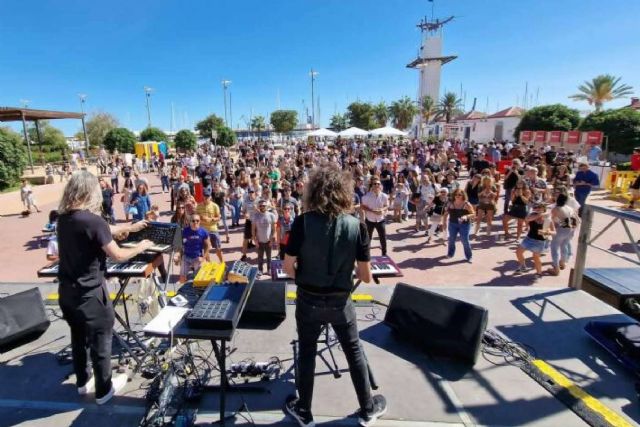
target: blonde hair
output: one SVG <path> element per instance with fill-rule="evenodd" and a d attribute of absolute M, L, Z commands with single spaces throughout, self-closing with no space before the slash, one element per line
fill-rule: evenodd
<path fill-rule="evenodd" d="M 93 174 L 85 170 L 81 170 L 73 173 L 65 187 L 64 192 L 58 210 L 59 214 L 66 214 L 73 210 L 85 209 L 98 214 L 101 210 L 103 200 L 102 193 L 98 180 Z"/>

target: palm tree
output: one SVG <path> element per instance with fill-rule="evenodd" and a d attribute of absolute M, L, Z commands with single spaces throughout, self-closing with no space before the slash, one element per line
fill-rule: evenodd
<path fill-rule="evenodd" d="M 380 127 L 386 127 L 389 119 L 389 110 L 386 105 L 382 100 L 381 102 L 373 106 L 373 112 L 376 124 Z"/>
<path fill-rule="evenodd" d="M 414 117 L 418 112 L 418 108 L 410 98 L 405 96 L 405 97 L 392 103 L 389 108 L 389 115 L 391 116 L 394 127 L 403 130 L 409 127 Z"/>
<path fill-rule="evenodd" d="M 421 112 L 423 118 L 425 123 L 429 123 L 432 117 L 434 116 L 436 109 L 435 100 L 434 102 L 433 98 L 427 95 L 423 97 L 420 104 Z"/>
<path fill-rule="evenodd" d="M 338 131 L 338 132 L 347 128 L 348 126 L 348 122 L 347 118 L 345 114 L 336 114 L 331 117 L 330 126 L 333 130 Z"/>
<path fill-rule="evenodd" d="M 628 96 L 633 93 L 633 88 L 625 84 L 620 84 L 621 78 L 607 74 L 596 76 L 590 81 L 586 81 L 578 87 L 580 93 L 569 96 L 569 98 L 578 101 L 586 101 L 591 105 L 595 105 L 595 112 L 601 111 L 604 103 L 612 100 Z"/>
<path fill-rule="evenodd" d="M 460 112 L 459 106 L 460 108 L 461 100 L 452 92 L 447 92 L 441 99 L 437 107 L 436 111 L 436 115 L 441 118 L 444 117 L 446 122 L 449 123 L 454 115 Z"/>
<path fill-rule="evenodd" d="M 257 116 L 252 118 L 251 123 L 251 128 L 259 133 L 264 129 L 266 128 L 266 124 L 265 119 L 263 116 Z"/>

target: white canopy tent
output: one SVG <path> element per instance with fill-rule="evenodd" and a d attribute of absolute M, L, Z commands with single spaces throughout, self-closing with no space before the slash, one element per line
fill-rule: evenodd
<path fill-rule="evenodd" d="M 365 137 L 369 135 L 369 132 L 359 128 L 355 127 L 351 127 L 338 133 L 338 137 L 339 136 L 343 138 L 353 138 L 358 136 Z"/>
<path fill-rule="evenodd" d="M 338 135 L 337 133 L 325 128 L 322 128 L 315 130 L 307 134 L 308 137 L 337 137 Z"/>
<path fill-rule="evenodd" d="M 407 133 L 392 127 L 383 127 L 381 128 L 375 129 L 369 132 L 373 135 L 376 136 L 407 136 Z"/>

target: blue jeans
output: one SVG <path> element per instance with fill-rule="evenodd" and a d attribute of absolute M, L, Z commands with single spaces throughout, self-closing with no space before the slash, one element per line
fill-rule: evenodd
<path fill-rule="evenodd" d="M 575 191 L 574 194 L 576 201 L 580 204 L 579 213 L 580 217 L 582 214 L 583 208 L 586 203 L 587 198 L 590 193 L 591 192 Z"/>
<path fill-rule="evenodd" d="M 234 209 L 232 221 L 233 226 L 234 225 L 238 225 L 240 220 L 241 214 L 242 201 L 239 199 L 232 199 L 230 202 Z"/>
<path fill-rule="evenodd" d="M 570 258 L 572 253 L 571 246 L 571 242 L 575 232 L 575 229 L 569 228 L 557 227 L 556 232 L 551 243 L 552 264 L 554 268 L 559 268 L 559 260 L 566 263 Z"/>
<path fill-rule="evenodd" d="M 457 235 L 459 232 L 463 247 L 466 259 L 469 260 L 472 258 L 472 252 L 469 241 L 470 224 L 467 220 L 466 222 L 459 223 L 449 222 L 448 229 L 449 238 L 448 239 L 448 256 L 452 258 L 455 254 L 455 243 Z"/>
<path fill-rule="evenodd" d="M 228 238 L 229 232 L 227 221 L 226 210 L 228 205 L 226 203 L 221 206 L 220 207 L 222 222 L 225 232 Z"/>
<path fill-rule="evenodd" d="M 303 409 L 311 410 L 313 392 L 318 339 L 322 331 L 322 326 L 330 324 L 335 332 L 348 363 L 351 377 L 361 409 L 370 409 L 373 403 L 366 359 L 359 338 L 355 309 L 349 294 L 324 296 L 315 294 L 311 294 L 298 287 L 296 306 L 296 320 L 299 342 L 299 355 L 298 353 L 296 384 L 300 398 L 298 406 Z"/>
<path fill-rule="evenodd" d="M 165 187 L 168 192 L 170 188 L 169 183 L 169 177 L 167 176 L 161 176 L 161 179 L 162 191 L 165 191 Z"/>

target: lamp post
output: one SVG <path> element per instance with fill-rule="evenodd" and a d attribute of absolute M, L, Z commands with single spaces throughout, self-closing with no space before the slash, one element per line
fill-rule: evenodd
<path fill-rule="evenodd" d="M 89 141 L 85 123 L 85 113 L 84 106 L 87 95 L 82 93 L 78 93 L 78 96 L 80 100 L 81 110 L 83 116 L 81 120 L 82 122 L 83 132 L 85 140 L 85 153 L 88 159 L 89 153 Z"/>
<path fill-rule="evenodd" d="M 233 82 L 229 80 L 226 80 L 226 79 L 221 81 L 221 83 L 223 87 L 224 107 L 224 113 L 225 125 L 228 126 L 227 111 L 227 90 L 228 86 Z"/>
<path fill-rule="evenodd" d="M 154 90 L 154 89 L 150 87 L 144 86 L 145 96 L 146 100 L 146 104 L 148 119 L 148 126 L 150 129 L 152 122 L 151 122 L 150 101 L 151 94 Z"/>
<path fill-rule="evenodd" d="M 312 118 L 312 130 L 316 129 L 315 128 L 315 112 L 314 91 L 314 84 L 316 76 L 320 74 L 312 68 L 309 75 L 310 75 L 311 79 L 311 90 Z"/>

